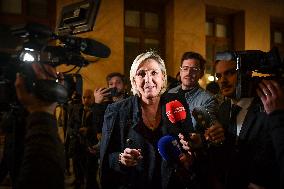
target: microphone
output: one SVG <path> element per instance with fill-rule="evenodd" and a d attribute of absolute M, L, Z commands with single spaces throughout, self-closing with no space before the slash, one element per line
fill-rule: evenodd
<path fill-rule="evenodd" d="M 25 37 L 29 35 L 32 36 L 39 38 L 46 38 L 53 37 L 54 35 L 54 34 L 50 29 L 50 28 L 45 25 L 40 24 L 36 23 L 24 23 L 26 24 L 21 24 L 14 26 L 13 25 L 10 29 L 11 33 L 15 36 L 21 37 Z"/>
<path fill-rule="evenodd" d="M 102 58 L 108 58 L 111 52 L 110 48 L 103 44 L 95 40 L 87 38 L 83 38 L 70 36 L 57 36 L 57 37 L 60 41 L 66 45 L 71 47 L 80 49 L 81 52 L 85 54 Z"/>
<path fill-rule="evenodd" d="M 184 155 L 182 152 L 181 148 L 177 140 L 177 139 L 172 136 L 168 135 L 166 135 L 159 139 L 158 144 L 158 151 L 159 153 L 165 161 L 172 162 L 174 162 L 180 160 Z"/>
<path fill-rule="evenodd" d="M 103 44 L 95 40 L 87 38 L 82 38 L 73 36 L 57 35 L 50 30 L 47 26 L 41 24 L 33 23 L 26 23 L 28 24 L 23 24 L 15 26 L 10 28 L 11 33 L 15 36 L 22 37 L 27 37 L 29 36 L 38 39 L 42 39 L 37 41 L 41 41 L 41 43 L 47 43 L 47 41 L 44 41 L 50 38 L 53 39 L 58 39 L 67 46 L 72 47 L 70 48 L 78 49 L 83 53 L 89 55 L 98 57 L 103 58 L 108 58 L 111 52 L 110 48 Z"/>
<path fill-rule="evenodd" d="M 166 114 L 171 123 L 175 124 L 180 121 L 184 121 L 186 118 L 186 112 L 185 108 L 180 101 L 176 100 L 172 101 L 171 101 L 166 104 Z"/>
<path fill-rule="evenodd" d="M 166 135 L 161 138 L 160 139 L 158 142 L 158 151 L 162 158 L 169 163 L 178 163 L 188 170 L 191 168 L 194 160 L 193 155 L 188 156 L 183 153 L 181 148 L 177 140 L 177 139 L 170 135 Z"/>
<path fill-rule="evenodd" d="M 212 116 L 208 110 L 204 107 L 195 107 L 192 112 L 192 115 L 195 119 L 197 123 L 205 129 L 209 128 L 214 122 L 214 119 L 213 121 Z"/>
<path fill-rule="evenodd" d="M 162 112 L 164 123 L 169 133 L 173 135 L 177 135 L 181 133 L 185 136 L 186 136 L 190 133 L 195 131 L 194 130 L 188 105 L 184 96 L 182 96 L 178 94 L 166 94 L 165 98 L 166 102 L 163 109 L 163 114 Z"/>
<path fill-rule="evenodd" d="M 195 119 L 199 126 L 200 125 L 205 130 L 209 128 L 213 125 L 215 120 L 213 116 L 210 113 L 207 108 L 203 107 L 195 107 L 192 112 L 192 115 Z M 207 141 L 207 145 L 209 146 L 213 145 L 214 146 L 218 146 L 223 144 L 224 143 L 220 142 L 217 143 L 213 141 Z M 203 138 L 204 143 L 205 141 L 207 140 Z"/>

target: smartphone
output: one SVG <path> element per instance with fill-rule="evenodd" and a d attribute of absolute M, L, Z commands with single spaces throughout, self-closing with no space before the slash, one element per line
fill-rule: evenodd
<path fill-rule="evenodd" d="M 112 87 L 114 88 L 110 88 L 105 92 L 109 93 L 110 92 L 109 96 L 107 97 L 114 97 L 118 95 L 118 91 L 116 87 Z"/>

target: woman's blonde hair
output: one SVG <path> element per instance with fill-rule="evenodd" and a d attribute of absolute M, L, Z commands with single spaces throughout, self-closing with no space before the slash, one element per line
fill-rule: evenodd
<path fill-rule="evenodd" d="M 141 96 L 141 95 L 136 87 L 135 81 L 134 81 L 136 74 L 138 68 L 140 64 L 144 62 L 149 59 L 152 59 L 158 62 L 160 68 L 164 77 L 164 83 L 160 92 L 160 94 L 162 94 L 166 91 L 167 87 L 167 76 L 166 69 L 164 61 L 156 52 L 152 51 L 148 51 L 137 56 L 133 62 L 130 71 L 131 90 L 134 96 L 135 95 Z"/>

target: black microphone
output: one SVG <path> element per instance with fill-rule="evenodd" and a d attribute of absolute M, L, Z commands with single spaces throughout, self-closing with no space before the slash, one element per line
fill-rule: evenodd
<path fill-rule="evenodd" d="M 207 129 L 211 127 L 214 123 L 216 120 L 214 116 L 209 112 L 207 108 L 203 107 L 195 107 L 192 112 L 192 116 L 194 117 L 196 121 L 202 128 L 206 130 Z M 204 143 L 205 143 L 209 146 L 211 145 L 218 146 L 223 144 L 224 143 L 220 142 L 217 143 L 213 141 L 209 141 L 205 142 L 206 140 L 202 135 Z"/>
<path fill-rule="evenodd" d="M 192 115 L 195 119 L 197 123 L 205 129 L 209 128 L 210 127 L 211 127 L 214 122 L 213 118 L 211 117 L 213 117 L 207 109 L 208 108 L 202 107 L 195 107 L 192 112 Z"/>
<path fill-rule="evenodd" d="M 15 36 L 21 37 L 25 37 L 29 35 L 34 37 L 41 38 L 49 38 L 54 36 L 55 35 L 50 29 L 48 26 L 36 23 L 24 23 L 26 24 L 21 24 L 13 26 L 10 29 L 11 33 Z"/>
<path fill-rule="evenodd" d="M 102 58 L 108 58 L 111 52 L 110 48 L 103 44 L 95 40 L 87 38 L 83 38 L 71 36 L 57 36 L 58 39 L 67 46 L 80 49 L 81 52 L 85 54 L 94 56 Z"/>

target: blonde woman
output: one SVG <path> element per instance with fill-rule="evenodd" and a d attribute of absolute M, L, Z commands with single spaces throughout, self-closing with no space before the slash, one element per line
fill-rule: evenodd
<path fill-rule="evenodd" d="M 162 106 L 163 102 L 161 96 L 166 91 L 167 83 L 167 76 L 164 62 L 159 55 L 153 52 L 147 52 L 137 56 L 131 67 L 130 73 L 131 89 L 134 95 L 120 102 L 109 105 L 106 111 L 103 125 L 101 151 L 101 182 L 102 188 L 133 188 L 137 189 L 141 188 L 153 188 L 157 189 L 162 188 L 167 188 L 170 181 L 170 177 L 173 169 L 166 166 L 166 162 L 161 157 L 158 152 L 157 145 L 158 140 L 163 136 L 167 134 L 162 123 Z"/>

